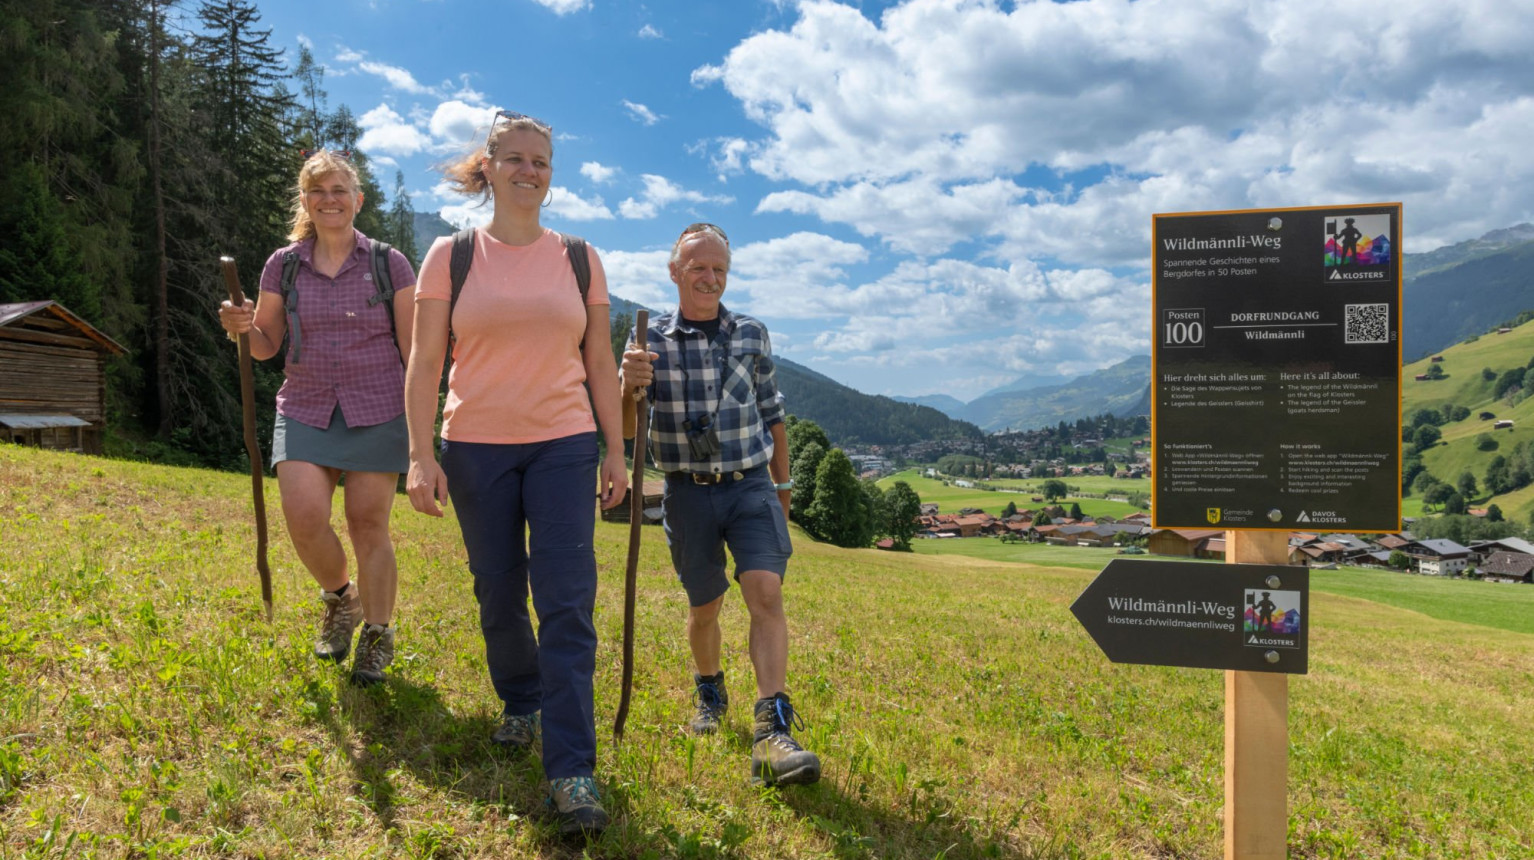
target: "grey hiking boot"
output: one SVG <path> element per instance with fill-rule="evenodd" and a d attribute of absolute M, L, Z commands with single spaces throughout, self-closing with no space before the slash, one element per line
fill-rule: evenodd
<path fill-rule="evenodd" d="M 554 779 L 550 783 L 550 794 L 546 802 L 552 809 L 557 820 L 559 834 L 569 836 L 579 835 L 594 836 L 601 833 L 609 824 L 609 816 L 601 804 L 594 777 L 585 776 Z"/>
<path fill-rule="evenodd" d="M 492 741 L 499 745 L 518 751 L 528 750 L 536 739 L 541 721 L 538 711 L 531 714 L 521 715 L 503 713 L 501 724 L 492 735 Z"/>
<path fill-rule="evenodd" d="M 385 680 L 384 671 L 393 660 L 395 627 L 373 624 L 365 624 L 359 636 L 351 678 L 354 684 L 365 686 L 381 683 Z"/>
<path fill-rule="evenodd" d="M 696 714 L 690 725 L 691 733 L 698 735 L 704 735 L 716 733 L 724 719 L 728 705 L 728 697 L 724 682 L 724 674 L 722 670 L 715 675 L 711 676 L 694 675 Z"/>
<path fill-rule="evenodd" d="M 324 605 L 324 613 L 314 648 L 314 654 L 317 659 L 339 662 L 345 659 L 349 653 L 353 634 L 356 628 L 364 619 L 357 586 L 353 583 L 342 596 L 323 590 L 320 597 Z"/>
<path fill-rule="evenodd" d="M 803 749 L 790 733 L 790 727 L 803 729 L 803 724 L 795 712 L 786 694 L 780 692 L 771 697 L 758 700 L 754 706 L 755 728 L 751 762 L 753 782 L 769 785 L 811 784 L 820 778 L 821 765 L 817 755 Z"/>

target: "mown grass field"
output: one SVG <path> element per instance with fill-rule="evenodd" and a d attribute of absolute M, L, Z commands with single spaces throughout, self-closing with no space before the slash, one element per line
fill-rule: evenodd
<path fill-rule="evenodd" d="M 879 480 L 877 484 L 886 489 L 897 481 L 904 481 L 912 487 L 924 502 L 937 502 L 942 513 L 955 513 L 966 507 L 978 508 L 997 517 L 1009 501 L 1014 502 L 1019 509 L 1036 509 L 1043 506 L 1045 502 L 1033 502 L 1032 497 L 1041 493 L 1022 489 L 1012 492 L 959 487 L 945 484 L 939 480 L 924 477 L 915 469 L 895 473 Z M 1139 508 L 1124 502 L 1094 498 L 1069 496 L 1056 502 L 1069 510 L 1071 503 L 1079 503 L 1084 514 L 1119 518 L 1137 512 Z M 1017 481 L 985 481 L 994 486 L 1038 487 L 1038 483 Z M 1131 486 L 1123 492 L 1141 489 L 1148 493 L 1149 480 L 1121 481 L 1120 483 Z M 1072 479 L 1066 483 L 1076 484 L 1078 479 Z M 1098 478 L 1101 483 L 1112 479 Z M 1087 492 L 1100 492 L 1083 488 Z"/>
<path fill-rule="evenodd" d="M 263 621 L 253 572 L 247 477 L 0 447 L 0 857 L 454 858 L 613 857 L 774 858 L 1211 858 L 1221 856 L 1223 680 L 1219 672 L 1107 664 L 1067 611 L 1092 569 L 817 547 L 800 537 L 786 592 L 792 628 L 791 690 L 809 726 L 799 736 L 826 762 L 821 784 L 780 791 L 752 789 L 747 780 L 749 675 L 743 613 L 735 603 L 725 615 L 726 665 L 737 702 L 723 735 L 695 742 L 681 731 L 691 704 L 682 607 L 659 529 L 647 529 L 640 567 L 635 698 L 624 743 L 608 740 L 619 676 L 624 526 L 599 524 L 596 544 L 604 578 L 597 608 L 599 771 L 616 824 L 592 844 L 561 843 L 544 816 L 537 760 L 502 756 L 487 741 L 497 709 L 484 670 L 476 615 L 454 525 L 395 508 L 400 563 L 399 656 L 384 687 L 360 691 L 308 655 L 317 596 L 274 522 L 277 620 Z M 1534 636 L 1322 591 L 1312 598 L 1311 674 L 1291 682 L 1288 856 L 1299 858 L 1504 858 L 1534 856 L 1534 732 Z"/>

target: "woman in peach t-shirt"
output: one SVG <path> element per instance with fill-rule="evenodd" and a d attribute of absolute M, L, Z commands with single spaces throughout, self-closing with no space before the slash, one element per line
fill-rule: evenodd
<path fill-rule="evenodd" d="M 550 189 L 552 146 L 550 126 L 530 117 L 499 111 L 484 146 L 450 167 L 446 175 L 460 192 L 494 200 L 490 226 L 475 231 L 472 262 L 455 305 L 451 300 L 452 239 L 438 239 L 423 261 L 416 297 L 415 340 L 405 386 L 411 457 L 406 489 L 416 510 L 441 517 L 440 503 L 451 498 L 462 531 L 479 607 L 490 675 L 503 709 L 494 741 L 519 750 L 531 747 L 541 727 L 543 764 L 562 833 L 597 832 L 608 824 L 593 779 L 596 750 L 593 679 L 597 639 L 592 619 L 597 583 L 593 540 L 596 486 L 603 508 L 620 504 L 626 492 L 618 381 L 609 336 L 609 299 L 601 260 L 588 250 L 591 281 L 584 305 L 563 238 L 539 224 L 540 204 Z M 450 315 L 453 344 L 439 465 L 431 450 L 438 386 L 448 341 Z M 528 613 L 529 588 L 539 621 L 536 637 Z M 597 425 L 606 441 L 606 457 L 598 458 Z"/>

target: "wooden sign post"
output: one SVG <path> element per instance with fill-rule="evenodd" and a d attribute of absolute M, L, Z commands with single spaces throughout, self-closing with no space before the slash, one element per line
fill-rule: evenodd
<path fill-rule="evenodd" d="M 1288 675 L 1279 673 L 1227 671 L 1225 687 L 1225 760 L 1224 857 L 1228 860 L 1281 860 L 1286 857 L 1287 817 L 1287 749 Z M 1227 530 L 1227 563 L 1287 564 L 1288 560 L 1288 535 L 1284 532 L 1248 530 Z"/>

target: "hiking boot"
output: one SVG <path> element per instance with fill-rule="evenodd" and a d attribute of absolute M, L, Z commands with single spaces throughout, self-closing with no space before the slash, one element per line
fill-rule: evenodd
<path fill-rule="evenodd" d="M 725 716 L 728 705 L 728 697 L 724 682 L 724 673 L 721 671 L 711 677 L 694 674 L 696 715 L 690 725 L 691 733 L 698 735 L 707 735 L 717 732 Z"/>
<path fill-rule="evenodd" d="M 325 607 L 318 637 L 314 646 L 314 654 L 317 659 L 340 662 L 349 655 L 353 632 L 364 619 L 357 587 L 353 583 L 342 595 L 322 590 L 321 599 Z"/>
<path fill-rule="evenodd" d="M 501 724 L 492 735 L 492 741 L 499 745 L 518 751 L 524 751 L 530 748 L 536 739 L 539 728 L 540 719 L 538 711 L 531 714 L 519 715 L 503 713 Z"/>
<path fill-rule="evenodd" d="M 559 834 L 567 836 L 579 835 L 594 836 L 601 833 L 608 826 L 610 818 L 601 804 L 594 778 L 589 776 L 553 779 L 550 783 L 550 794 L 546 802 L 552 809 L 557 820 Z"/>
<path fill-rule="evenodd" d="M 753 783 L 771 785 L 811 784 L 819 780 L 821 767 L 817 755 L 803 749 L 790 733 L 790 727 L 803 729 L 804 725 L 794 710 L 787 695 L 780 692 L 771 697 L 758 700 L 754 706 L 755 727 L 751 761 Z"/>
<path fill-rule="evenodd" d="M 357 649 L 351 679 L 354 684 L 361 686 L 369 686 L 385 681 L 384 670 L 393 661 L 395 628 L 374 624 L 365 624 L 358 638 Z"/>

